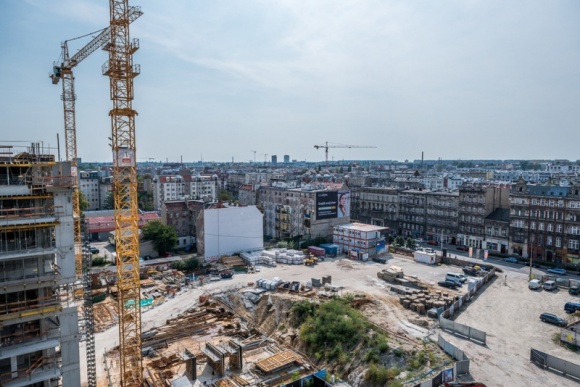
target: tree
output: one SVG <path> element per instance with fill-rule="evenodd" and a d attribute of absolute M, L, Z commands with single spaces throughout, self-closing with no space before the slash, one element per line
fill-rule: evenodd
<path fill-rule="evenodd" d="M 414 239 L 409 237 L 410 238 L 407 238 L 405 243 L 406 247 L 410 249 L 414 249 L 416 247 L 416 243 Z"/>
<path fill-rule="evenodd" d="M 79 200 L 79 205 L 81 213 L 85 211 L 89 206 L 90 204 L 88 200 L 81 190 L 78 190 Z"/>
<path fill-rule="evenodd" d="M 146 191 L 142 191 L 138 193 L 138 204 L 140 209 L 144 211 L 154 211 L 153 194 L 150 192 Z"/>
<path fill-rule="evenodd" d="M 221 190 L 218 195 L 218 200 L 220 200 L 224 202 L 227 202 L 232 201 L 232 195 L 228 192 L 224 190 Z"/>
<path fill-rule="evenodd" d="M 112 192 L 108 192 L 105 199 L 104 208 L 102 208 L 106 210 L 110 210 L 114 209 L 114 199 L 113 194 Z"/>
<path fill-rule="evenodd" d="M 177 245 L 178 239 L 176 231 L 170 226 L 164 224 L 160 221 L 155 220 L 147 223 L 143 228 L 143 235 L 144 239 L 152 241 L 155 249 L 161 254 L 162 254 L 171 250 Z"/>
<path fill-rule="evenodd" d="M 405 243 L 405 239 L 401 236 L 397 236 L 395 239 L 395 244 L 399 246 L 404 246 Z"/>

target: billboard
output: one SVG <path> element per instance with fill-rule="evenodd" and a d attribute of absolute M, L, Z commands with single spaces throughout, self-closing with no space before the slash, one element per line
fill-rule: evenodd
<path fill-rule="evenodd" d="M 316 219 L 320 220 L 323 219 L 329 219 L 346 217 L 350 217 L 350 191 L 329 191 L 327 192 L 316 192 Z"/>
<path fill-rule="evenodd" d="M 337 192 L 327 191 L 329 192 L 316 192 L 316 220 L 327 219 L 337 218 L 337 213 L 338 197 Z"/>

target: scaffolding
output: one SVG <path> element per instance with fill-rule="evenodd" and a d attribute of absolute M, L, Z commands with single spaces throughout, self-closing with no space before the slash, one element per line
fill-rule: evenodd
<path fill-rule="evenodd" d="M 34 143 L 24 152 L 14 154 L 12 146 L 0 145 L 0 360 L 0 385 L 36 385 L 42 382 L 45 386 L 68 385 L 79 385 L 80 379 L 79 358 L 73 347 L 78 345 L 78 328 L 75 301 L 75 276 L 72 253 L 73 237 L 67 234 L 72 227 L 72 215 L 71 200 L 73 181 L 68 164 L 56 163 L 53 155 L 39 154 L 43 147 L 38 143 Z"/>

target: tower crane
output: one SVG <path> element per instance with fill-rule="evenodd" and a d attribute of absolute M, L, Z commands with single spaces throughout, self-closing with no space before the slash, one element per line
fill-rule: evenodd
<path fill-rule="evenodd" d="M 349 145 L 339 144 L 333 145 L 329 145 L 328 141 L 324 143 L 326 144 L 324 145 L 314 145 L 314 148 L 318 149 L 323 148 L 325 149 L 325 162 L 327 167 L 328 165 L 328 149 L 331 148 L 349 148 L 347 149 L 354 148 L 376 148 L 376 146 L 365 146 Z"/>
<path fill-rule="evenodd" d="M 141 315 L 139 265 L 139 242 L 136 158 L 135 119 L 137 112 L 131 107 L 134 96 L 133 80 L 140 72 L 140 65 L 133 65 L 133 53 L 140 47 L 137 39 L 130 40 L 129 26 L 130 22 L 128 0 L 110 0 L 110 44 L 105 47 L 109 54 L 109 60 L 102 67 L 103 75 L 108 76 L 110 83 L 110 96 L 113 106 L 109 113 L 111 120 L 111 145 L 113 153 L 113 188 L 117 268 L 119 339 L 120 369 L 120 386 L 125 387 L 142 386 L 143 380 L 141 341 Z"/>
<path fill-rule="evenodd" d="M 74 234 L 75 264 L 76 275 L 83 285 L 82 290 L 84 300 L 83 311 L 85 322 L 85 329 L 87 360 L 87 379 L 89 387 L 95 387 L 97 383 L 96 378 L 96 366 L 93 322 L 92 295 L 90 291 L 90 274 L 86 271 L 90 270 L 90 258 L 83 260 L 83 257 L 90 257 L 90 252 L 83 255 L 82 242 L 82 232 L 80 210 L 80 195 L 78 183 L 75 99 L 73 68 L 98 49 L 103 47 L 111 42 L 110 28 L 106 26 L 103 30 L 97 31 L 98 35 L 71 57 L 69 55 L 68 42 L 95 34 L 93 33 L 65 41 L 61 45 L 61 62 L 53 64 L 53 70 L 49 77 L 56 86 L 62 78 L 62 93 L 61 98 L 63 102 L 66 160 L 71 163 L 71 174 L 73 178 L 73 193 L 72 197 Z M 140 8 L 131 7 L 128 11 L 128 17 L 131 23 L 142 15 Z"/>

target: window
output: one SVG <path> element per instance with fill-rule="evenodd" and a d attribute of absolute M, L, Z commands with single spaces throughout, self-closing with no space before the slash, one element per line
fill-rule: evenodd
<path fill-rule="evenodd" d="M 552 238 L 551 236 L 547 236 L 546 240 L 546 244 L 547 246 L 551 246 L 552 244 Z"/>
<path fill-rule="evenodd" d="M 550 222 L 547 226 L 547 231 L 553 231 L 553 224 L 551 223 Z"/>
<path fill-rule="evenodd" d="M 560 224 L 559 223 L 556 227 L 556 232 L 561 233 L 562 231 L 562 225 Z"/>
<path fill-rule="evenodd" d="M 538 229 L 541 231 L 545 230 L 544 229 L 544 223 L 540 222 L 539 225 Z"/>
<path fill-rule="evenodd" d="M 580 245 L 579 241 L 577 240 L 569 240 L 569 245 L 567 246 L 571 249 L 578 250 Z"/>
<path fill-rule="evenodd" d="M 555 242 L 555 246 L 557 247 L 561 247 L 561 237 L 556 237 Z"/>

